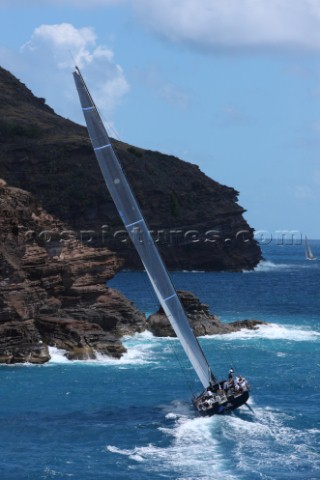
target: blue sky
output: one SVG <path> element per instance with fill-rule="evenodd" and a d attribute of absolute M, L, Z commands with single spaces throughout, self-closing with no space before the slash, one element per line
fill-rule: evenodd
<path fill-rule="evenodd" d="M 318 211 L 320 196 L 320 58 L 320 0 L 28 0 L 0 0 L 0 64 L 18 77 L 38 96 L 44 97 L 57 113 L 83 123 L 72 77 L 72 54 L 81 68 L 101 113 L 122 140 L 138 146 L 172 154 L 198 165 L 209 177 L 240 190 L 239 203 L 247 210 L 245 217 L 256 231 L 264 230 L 275 237 L 278 231 L 293 230 L 313 238 L 320 238 L 320 218 Z"/>

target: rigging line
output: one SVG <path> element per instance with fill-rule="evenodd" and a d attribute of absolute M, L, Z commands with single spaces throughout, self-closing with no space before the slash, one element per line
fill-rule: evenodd
<path fill-rule="evenodd" d="M 194 389 L 192 388 L 193 382 L 192 384 L 190 377 L 189 379 L 186 373 L 187 368 L 186 368 L 181 359 L 181 357 L 178 353 L 177 348 L 176 350 L 174 339 L 178 337 L 171 337 L 169 340 L 169 347 L 175 356 L 182 372 L 185 380 L 185 382 L 189 389 L 192 395 L 194 395 Z M 151 287 L 150 281 L 149 280 L 145 271 L 143 271 L 143 280 L 147 290 L 148 291 L 150 296 L 154 301 L 155 304 L 158 305 L 158 310 L 161 305 L 160 306 L 159 301 L 154 291 Z M 165 315 L 164 311 L 163 314 Z"/>
<path fill-rule="evenodd" d="M 150 297 L 155 305 L 154 309 L 155 308 L 158 308 L 159 310 L 159 301 L 155 294 L 155 293 L 152 287 L 151 286 L 150 281 L 148 277 L 147 272 L 144 270 L 142 271 L 143 275 L 143 281 L 148 292 Z"/>
<path fill-rule="evenodd" d="M 170 347 L 175 355 L 179 365 L 184 377 L 185 382 L 189 389 L 192 396 L 195 396 L 194 389 L 193 391 L 191 379 L 187 377 L 186 370 L 187 370 L 185 366 L 183 365 L 180 357 L 175 347 L 175 343 L 174 341 L 176 337 L 170 337 L 169 342 Z"/>
<path fill-rule="evenodd" d="M 226 344 L 225 347 L 226 350 L 230 359 L 231 366 L 236 374 L 237 375 L 238 375 L 237 366 L 236 368 L 235 362 L 234 362 L 231 354 L 231 350 L 228 344 Z"/>
<path fill-rule="evenodd" d="M 233 361 L 232 357 L 228 348 L 228 344 L 224 344 L 222 348 L 221 353 L 223 354 L 224 360 L 224 361 L 230 365 L 230 368 L 232 368 L 234 372 L 235 373 L 237 374 L 235 365 Z"/>
<path fill-rule="evenodd" d="M 101 114 L 96 105 L 89 91 L 79 68 L 76 64 L 74 59 L 73 57 L 75 68 L 82 82 L 84 88 L 87 94 L 92 105 L 98 114 L 105 124 L 107 128 L 106 129 L 107 131 L 111 131 L 113 132 L 113 136 L 116 140 L 121 141 L 118 134 L 115 129 L 105 118 L 103 114 Z M 72 54 L 71 55 L 73 58 Z"/>
<path fill-rule="evenodd" d="M 169 343 L 169 345 L 175 356 L 178 362 L 180 368 L 183 374 L 185 382 L 189 389 L 192 396 L 196 396 L 195 395 L 193 387 L 193 383 L 191 380 L 190 374 L 188 377 L 186 371 L 189 370 L 186 366 L 184 361 L 182 361 L 182 360 L 175 345 L 174 339 L 178 337 L 177 336 L 175 337 L 171 337 Z"/>
<path fill-rule="evenodd" d="M 81 83 L 79 84 L 76 80 L 78 90 L 80 91 L 80 85 L 83 90 L 88 101 L 82 103 L 86 106 L 88 103 L 95 106 L 95 104 L 90 94 L 82 76 L 78 68 L 76 66 L 76 74 Z M 197 345 L 198 350 L 201 354 L 201 361 L 199 356 L 198 363 L 203 370 L 203 366 L 206 365 L 207 373 L 210 371 L 209 367 L 208 362 L 199 343 L 198 339 L 194 336 L 194 345 Z M 160 265 L 163 270 L 166 282 L 170 285 L 171 284 L 173 290 L 176 290 L 172 282 L 172 280 L 162 265 L 161 257 L 159 256 Z M 206 383 L 210 381 L 209 375 L 205 375 L 203 371 L 200 376 L 198 375 L 200 379 L 202 378 L 202 383 Z M 99 115 L 96 119 L 96 123 L 97 122 L 103 126 L 103 123 Z M 115 155 L 116 158 L 120 165 L 119 164 L 119 168 L 121 164 Z M 105 133 L 106 137 L 108 135 L 106 131 Z M 133 195 L 133 191 L 132 193 L 130 189 L 130 193 Z M 143 213 L 141 215 L 144 220 Z M 185 318 L 185 325 L 187 325 Z M 201 367 L 201 363 L 203 364 Z"/>
<path fill-rule="evenodd" d="M 256 414 L 253 408 L 246 402 L 244 405 L 256 416 Z"/>
<path fill-rule="evenodd" d="M 101 116 L 93 99 L 84 80 L 80 71 L 78 67 L 76 65 L 76 70 L 79 75 L 80 78 L 84 89 L 88 96 L 89 100 L 91 103 L 95 108 L 97 113 Z M 211 371 L 210 366 L 201 346 L 197 337 L 195 336 L 196 343 L 198 344 L 199 351 L 201 352 L 203 359 L 203 360 L 206 364 L 208 369 L 208 372 L 210 372 L 211 376 L 213 375 Z M 176 293 L 177 291 L 170 276 L 168 274 L 168 280 L 171 284 L 172 288 Z M 142 212 L 142 220 L 145 221 L 145 217 L 144 216 Z M 120 161 L 118 159 L 121 169 L 123 170 L 122 166 Z M 99 121 L 102 123 L 102 120 Z M 180 302 L 182 301 L 179 298 Z"/>
<path fill-rule="evenodd" d="M 70 54 L 73 60 L 75 67 L 75 68 L 81 79 L 84 88 L 93 106 L 96 110 L 98 114 L 101 118 L 105 124 L 107 128 L 107 131 L 111 131 L 112 133 L 113 138 L 121 142 L 120 137 L 114 127 L 105 119 L 104 115 L 100 113 L 85 83 L 80 70 L 78 66 L 76 64 L 74 56 L 73 56 L 71 51 L 69 51 Z"/>
<path fill-rule="evenodd" d="M 91 95 L 83 78 L 79 68 L 76 65 L 75 68 L 80 77 L 81 81 L 86 92 L 92 105 L 94 106 L 97 112 L 100 116 L 101 118 L 101 115 L 97 108 L 95 103 Z M 197 337 L 195 337 L 200 351 L 201 351 L 204 360 L 207 365 L 209 371 L 211 372 L 211 370 L 208 362 L 201 346 Z M 176 293 L 176 289 L 170 276 L 168 276 L 169 281 L 171 284 Z M 142 214 L 142 220 L 146 221 L 145 220 L 143 213 Z M 119 162 L 121 167 L 122 168 L 121 162 Z"/>
<path fill-rule="evenodd" d="M 111 135 L 112 139 L 123 143 L 123 142 L 121 139 L 119 134 L 113 125 L 109 122 L 108 122 L 102 113 L 101 117 L 103 121 L 106 125 L 107 127 L 107 131 L 111 132 Z"/>

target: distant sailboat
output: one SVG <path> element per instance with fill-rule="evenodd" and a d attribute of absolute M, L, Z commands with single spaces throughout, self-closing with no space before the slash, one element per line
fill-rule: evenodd
<path fill-rule="evenodd" d="M 310 246 L 308 240 L 307 236 L 305 236 L 305 258 L 308 260 L 316 260 L 317 257 L 314 256 Z"/>
<path fill-rule="evenodd" d="M 221 414 L 237 408 L 246 403 L 249 397 L 249 386 L 245 380 L 241 378 L 233 380 L 233 375 L 229 371 L 229 381 L 218 382 L 212 372 L 202 349 L 192 330 L 187 317 L 152 237 L 113 148 L 109 137 L 78 67 L 73 74 L 92 145 L 106 184 L 129 235 L 141 259 L 157 297 L 200 381 L 205 389 L 200 395 L 194 396 L 193 403 L 201 415 Z"/>

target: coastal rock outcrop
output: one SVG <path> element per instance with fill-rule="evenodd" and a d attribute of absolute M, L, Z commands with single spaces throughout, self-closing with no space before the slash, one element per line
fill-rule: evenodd
<path fill-rule="evenodd" d="M 50 345 L 64 350 L 69 359 L 95 358 L 97 352 L 119 358 L 125 351 L 120 337 L 147 330 L 146 316 L 120 293 L 105 284 L 123 267 L 141 269 L 142 265 L 120 222 L 119 216 L 107 191 L 92 150 L 85 128 L 59 116 L 46 104 L 45 99 L 35 97 L 29 89 L 8 72 L 0 67 L 0 177 L 0 243 L 0 363 L 32 362 L 43 363 L 50 359 Z M 197 166 L 183 161 L 175 157 L 134 147 L 114 140 L 115 148 L 144 213 L 167 266 L 172 269 L 230 270 L 252 269 L 261 259 L 261 251 L 253 236 L 253 231 L 243 217 L 244 209 L 237 204 L 237 192 L 212 180 L 202 173 Z M 184 301 L 197 335 L 220 333 L 227 328 L 243 328 L 241 322 L 229 327 L 222 324 L 192 294 L 184 293 Z M 156 335 L 171 335 L 170 328 L 165 322 L 164 315 L 159 312 L 150 318 L 150 329 Z M 245 327 L 254 328 L 254 324 L 249 320 Z"/>
<path fill-rule="evenodd" d="M 107 248 L 95 249 L 82 244 L 76 239 L 73 231 L 57 219 L 47 213 L 39 204 L 31 194 L 22 190 L 6 186 L 5 181 L 0 183 L 0 363 L 15 363 L 20 362 L 43 363 L 50 359 L 48 346 L 55 346 L 66 351 L 66 356 L 71 359 L 94 358 L 97 352 L 119 358 L 126 351 L 119 339 L 121 335 L 145 330 L 145 315 L 138 311 L 135 306 L 120 293 L 106 286 L 106 280 L 112 278 L 122 265 L 122 261 Z"/>
<path fill-rule="evenodd" d="M 249 329 L 256 329 L 259 325 L 263 325 L 267 323 L 257 320 L 246 320 L 223 324 L 216 315 L 210 313 L 208 306 L 200 302 L 200 301 L 195 295 L 190 292 L 179 290 L 178 294 L 186 312 L 194 333 L 197 336 L 199 336 L 232 333 L 240 330 L 244 328 Z M 150 316 L 147 321 L 149 330 L 156 336 L 166 337 L 167 336 L 172 337 L 176 336 L 162 308 Z"/>
<path fill-rule="evenodd" d="M 20 362 L 45 363 L 50 359 L 49 346 L 54 346 L 65 351 L 68 359 L 82 359 L 95 358 L 98 353 L 120 358 L 125 351 L 120 337 L 149 329 L 155 336 L 174 336 L 173 330 L 161 309 L 146 321 L 145 315 L 120 293 L 106 285 L 106 280 L 111 279 L 122 266 L 122 261 L 106 248 L 92 248 L 79 242 L 70 228 L 45 211 L 31 194 L 22 190 L 10 187 L 0 180 L 0 363 L 16 363 Z M 203 304 L 190 292 L 179 291 L 180 297 L 197 336 L 227 333 L 246 328 L 255 328 L 264 322 L 253 320 L 224 324 L 214 315 L 209 312 L 208 306 Z"/>
<path fill-rule="evenodd" d="M 72 227 L 79 239 L 91 246 L 106 247 L 124 259 L 126 268 L 141 269 L 142 265 L 126 234 L 112 200 L 106 189 L 85 128 L 59 116 L 46 104 L 44 99 L 35 97 L 30 90 L 7 71 L 0 67 L 0 176 L 11 185 L 28 190 L 39 199 L 45 209 Z M 253 236 L 253 231 L 243 217 L 244 209 L 237 203 L 238 193 L 235 189 L 219 184 L 202 173 L 197 165 L 188 163 L 173 156 L 139 148 L 114 140 L 115 148 L 168 268 L 174 270 L 222 270 L 237 271 L 254 268 L 261 260 L 261 251 Z"/>

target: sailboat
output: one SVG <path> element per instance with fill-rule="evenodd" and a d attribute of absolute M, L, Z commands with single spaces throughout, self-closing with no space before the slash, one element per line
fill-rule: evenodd
<path fill-rule="evenodd" d="M 305 256 L 306 260 L 316 260 L 316 257 L 314 256 L 310 246 L 308 242 L 308 239 L 306 235 L 305 237 Z"/>
<path fill-rule="evenodd" d="M 246 403 L 249 397 L 249 386 L 245 380 L 235 381 L 231 378 L 227 381 L 217 381 L 211 369 L 204 353 L 196 337 L 193 332 L 188 319 L 164 264 L 141 211 L 116 155 L 105 127 L 78 67 L 75 67 L 73 74 L 91 143 L 107 187 L 128 233 L 139 255 L 157 297 L 204 389 L 200 394 L 193 397 L 193 404 L 201 415 L 221 414 L 237 408 Z"/>

